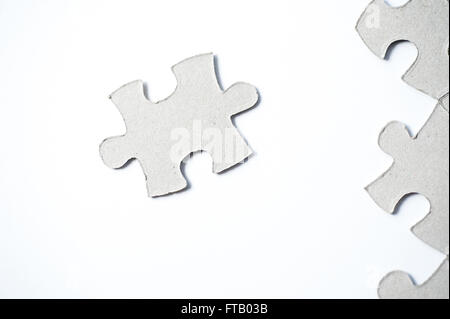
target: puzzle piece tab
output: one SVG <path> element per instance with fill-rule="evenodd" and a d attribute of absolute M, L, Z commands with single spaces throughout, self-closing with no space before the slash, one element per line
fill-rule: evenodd
<path fill-rule="evenodd" d="M 124 86 L 111 95 L 111 100 L 119 109 L 126 125 L 126 135 L 107 139 L 100 146 L 101 156 L 106 165 L 114 169 L 121 168 L 131 159 L 137 159 L 141 165 L 146 177 L 149 196 L 162 196 L 182 190 L 187 187 L 187 182 L 181 171 L 181 164 L 192 152 L 205 151 L 211 155 L 213 162 L 213 172 L 218 173 L 223 172 L 248 158 L 252 152 L 233 124 L 231 117 L 255 106 L 259 98 L 256 88 L 248 84 L 237 83 L 224 92 L 219 86 L 215 71 L 214 55 L 208 54 L 188 59 L 173 67 L 173 72 L 177 80 L 178 86 L 174 93 L 167 99 L 157 103 L 152 102 L 145 97 L 143 81 L 136 81 Z"/>
<path fill-rule="evenodd" d="M 449 254 L 449 115 L 448 111 L 449 99 L 448 94 L 438 105 L 425 126 L 415 138 L 411 137 L 404 124 L 395 122 L 388 125 L 380 135 L 379 144 L 383 150 L 394 158 L 394 164 L 386 173 L 367 188 L 370 195 L 381 208 L 393 214 L 399 202 L 406 196 L 410 194 L 420 194 L 424 196 L 430 201 L 431 209 L 429 215 L 412 229 L 413 233 L 426 243 L 446 254 Z"/>
<path fill-rule="evenodd" d="M 441 266 L 437 272 L 424 284 L 420 286 L 416 286 L 412 281 L 409 275 L 403 272 L 395 272 L 391 273 L 384 278 L 380 284 L 378 292 L 380 298 L 383 299 L 449 299 L 449 260 L 447 259 Z"/>
<path fill-rule="evenodd" d="M 374 0 L 367 8 L 358 22 L 357 29 L 361 37 L 374 54 L 383 59 L 386 58 L 387 53 L 392 44 L 399 41 L 409 41 L 416 45 L 418 52 L 418 57 L 414 64 L 403 77 L 404 81 L 415 88 L 438 100 L 449 92 L 449 0 L 411 0 L 402 7 L 393 8 L 383 0 Z"/>

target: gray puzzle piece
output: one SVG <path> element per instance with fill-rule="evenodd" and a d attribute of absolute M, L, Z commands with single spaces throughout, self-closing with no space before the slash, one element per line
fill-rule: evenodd
<path fill-rule="evenodd" d="M 393 214 L 399 202 L 407 195 L 416 193 L 424 196 L 430 201 L 431 211 L 425 219 L 413 227 L 412 231 L 419 238 L 428 244 L 446 254 L 449 252 L 449 115 L 448 111 L 449 99 L 447 95 L 438 105 L 428 121 L 417 137 L 412 138 L 404 125 L 396 122 L 389 124 L 381 133 L 379 143 L 383 150 L 394 158 L 394 164 L 386 173 L 367 188 L 370 195 L 381 208 Z"/>
<path fill-rule="evenodd" d="M 224 92 L 219 86 L 215 71 L 213 54 L 207 54 L 188 59 L 174 66 L 173 71 L 178 83 L 177 89 L 169 98 L 157 103 L 149 102 L 144 93 L 144 85 L 142 81 L 136 81 L 124 86 L 111 95 L 111 99 L 120 111 L 125 122 L 127 130 L 124 136 L 109 138 L 100 145 L 101 156 L 106 165 L 112 168 L 122 168 L 130 159 L 137 159 L 141 165 L 146 177 L 149 196 L 155 197 L 170 194 L 185 189 L 187 184 L 180 167 L 183 160 L 192 153 L 200 151 L 209 152 L 213 161 L 213 171 L 218 174 L 243 161 L 250 156 L 252 152 L 233 124 L 231 117 L 256 105 L 259 97 L 255 87 L 244 83 L 237 83 Z"/>
<path fill-rule="evenodd" d="M 418 50 L 418 56 L 416 61 L 403 77 L 404 81 L 410 85 L 436 99 L 440 99 L 449 92 L 449 0 L 412 0 L 402 7 L 393 8 L 383 0 L 374 0 L 365 11 L 358 22 L 357 29 L 361 37 L 368 47 L 379 57 L 385 59 L 390 46 L 396 42 L 405 40 L 414 43 Z"/>
<path fill-rule="evenodd" d="M 386 276 L 381 282 L 379 287 L 378 294 L 381 299 L 449 299 L 449 260 L 447 259 L 441 266 L 437 272 L 424 284 L 420 286 L 416 286 L 411 279 L 409 275 L 403 272 L 393 272 Z"/>

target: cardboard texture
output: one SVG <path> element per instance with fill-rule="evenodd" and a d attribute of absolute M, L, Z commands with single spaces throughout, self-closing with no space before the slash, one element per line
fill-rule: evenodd
<path fill-rule="evenodd" d="M 404 124 L 394 122 L 389 124 L 380 135 L 379 144 L 383 151 L 394 158 L 394 163 L 388 171 L 366 189 L 377 204 L 388 213 L 393 213 L 399 202 L 407 195 L 416 193 L 424 196 L 430 201 L 431 209 L 429 215 L 412 229 L 413 233 L 424 242 L 445 254 L 449 254 L 449 114 L 446 110 L 450 104 L 448 94 L 437 106 L 427 123 L 415 138 L 411 137 Z"/>
<path fill-rule="evenodd" d="M 416 61 L 403 77 L 404 81 L 415 88 L 438 100 L 449 92 L 449 0 L 412 0 L 403 6 L 397 8 L 393 8 L 383 0 L 374 0 L 366 9 L 357 24 L 357 30 L 363 40 L 373 53 L 384 60 L 392 44 L 399 41 L 409 41 L 416 45 L 419 53 Z"/>
<path fill-rule="evenodd" d="M 449 260 L 447 259 L 438 270 L 427 282 L 420 286 L 416 286 L 408 274 L 401 272 L 393 272 L 386 276 L 382 281 L 379 287 L 378 294 L 381 299 L 449 299 Z"/>
<path fill-rule="evenodd" d="M 192 153 L 200 151 L 208 152 L 213 160 L 213 172 L 220 173 L 243 161 L 251 155 L 252 151 L 234 126 L 231 117 L 256 105 L 259 98 L 257 89 L 249 84 L 237 83 L 224 92 L 221 88 L 216 77 L 214 58 L 214 54 L 205 54 L 188 59 L 174 66 L 173 71 L 178 83 L 176 90 L 170 97 L 162 101 L 154 103 L 147 99 L 144 93 L 144 85 L 142 81 L 135 81 L 124 86 L 112 94 L 110 98 L 119 110 L 126 124 L 126 135 L 107 139 L 100 145 L 100 154 L 106 165 L 115 169 L 123 167 L 129 160 L 137 159 L 141 165 L 146 177 L 148 193 L 151 197 L 163 196 L 183 190 L 188 184 L 181 170 L 181 163 Z M 227 137 L 228 141 L 222 142 Z"/>

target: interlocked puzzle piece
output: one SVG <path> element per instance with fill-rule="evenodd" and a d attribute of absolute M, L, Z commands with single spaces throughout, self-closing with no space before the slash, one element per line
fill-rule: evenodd
<path fill-rule="evenodd" d="M 384 278 L 380 284 L 378 294 L 381 299 L 449 299 L 449 260 L 447 259 L 433 276 L 424 284 L 420 286 L 416 286 L 411 279 L 409 275 L 403 272 L 395 272 L 391 273 Z"/>
<path fill-rule="evenodd" d="M 415 88 L 438 100 L 449 92 L 449 0 L 411 0 L 402 7 L 393 8 L 383 0 L 374 0 L 367 8 L 358 22 L 357 29 L 361 37 L 374 54 L 383 59 L 386 58 L 389 47 L 399 41 L 409 41 L 415 44 L 418 50 L 418 56 L 416 61 L 403 77 L 404 81 Z"/>
<path fill-rule="evenodd" d="M 428 244 L 446 254 L 449 252 L 449 115 L 448 111 L 449 99 L 448 94 L 437 106 L 427 123 L 416 137 L 412 138 L 404 125 L 396 122 L 389 124 L 380 135 L 379 144 L 383 150 L 394 158 L 394 164 L 386 173 L 367 188 L 370 195 L 381 208 L 390 213 L 394 213 L 396 206 L 407 195 L 416 193 L 424 196 L 430 201 L 431 211 L 425 219 L 413 227 L 412 231 L 419 238 Z"/>
<path fill-rule="evenodd" d="M 213 160 L 213 172 L 220 173 L 240 163 L 250 156 L 252 151 L 233 125 L 231 117 L 255 106 L 259 98 L 256 88 L 248 84 L 237 83 L 224 92 L 220 87 L 215 71 L 214 54 L 207 54 L 188 59 L 174 66 L 173 72 L 177 80 L 178 85 L 174 93 L 165 100 L 155 103 L 147 99 L 144 93 L 144 85 L 142 81 L 136 81 L 124 86 L 111 95 L 111 99 L 118 108 L 126 124 L 126 135 L 107 139 L 100 146 L 101 156 L 106 165 L 114 169 L 121 168 L 131 159 L 137 159 L 141 165 L 146 177 L 149 196 L 155 197 L 170 194 L 185 189 L 187 184 L 180 167 L 183 160 L 193 153 L 200 151 L 208 152 Z"/>

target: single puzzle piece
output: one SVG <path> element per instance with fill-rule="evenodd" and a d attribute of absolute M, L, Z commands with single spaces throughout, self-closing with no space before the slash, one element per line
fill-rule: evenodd
<path fill-rule="evenodd" d="M 449 299 L 449 260 L 447 259 L 440 267 L 438 270 L 427 282 L 420 286 L 416 286 L 409 275 L 403 272 L 394 272 L 387 275 L 381 282 L 378 290 L 378 294 L 381 299 Z"/>
<path fill-rule="evenodd" d="M 392 7 L 383 0 L 373 0 L 361 17 L 357 25 L 357 30 L 363 40 L 373 53 L 382 59 L 386 58 L 388 50 L 394 43 L 401 41 L 409 41 L 416 45 L 419 53 L 416 61 L 403 77 L 404 81 L 415 88 L 438 100 L 449 92 L 449 0 L 411 0 L 403 6 L 396 8 Z"/>
<path fill-rule="evenodd" d="M 405 125 L 395 122 L 388 125 L 381 133 L 379 143 L 383 150 L 394 158 L 394 164 L 386 173 L 367 188 L 370 195 L 381 208 L 393 214 L 399 202 L 409 194 L 421 194 L 429 200 L 431 205 L 431 211 L 425 219 L 412 228 L 413 233 L 426 243 L 446 254 L 449 253 L 449 117 L 448 111 L 449 101 L 448 94 L 438 105 L 424 127 L 415 138 L 411 137 Z"/>
<path fill-rule="evenodd" d="M 181 162 L 191 154 L 200 151 L 208 152 L 213 160 L 213 172 L 220 173 L 240 163 L 250 156 L 252 151 L 234 126 L 231 117 L 251 108 L 257 104 L 259 96 L 256 88 L 248 84 L 238 83 L 225 91 L 220 88 L 215 71 L 214 54 L 207 54 L 188 59 L 174 66 L 173 71 L 178 83 L 176 90 L 170 97 L 155 104 L 145 97 L 143 81 L 135 81 L 124 86 L 111 95 L 111 99 L 118 108 L 126 124 L 126 135 L 107 139 L 100 146 L 101 157 L 107 166 L 116 169 L 123 167 L 129 160 L 137 159 L 141 165 L 146 177 L 149 196 L 154 197 L 166 195 L 185 189 L 188 184 L 181 170 Z"/>

